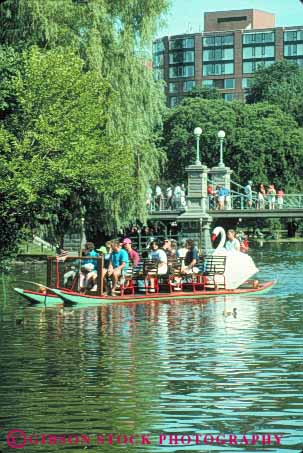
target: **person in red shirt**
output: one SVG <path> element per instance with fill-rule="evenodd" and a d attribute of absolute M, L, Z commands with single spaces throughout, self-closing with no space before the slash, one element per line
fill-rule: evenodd
<path fill-rule="evenodd" d="M 122 245 L 125 250 L 126 250 L 129 256 L 130 261 L 132 262 L 133 266 L 134 267 L 138 266 L 138 265 L 140 261 L 140 257 L 137 251 L 135 251 L 132 247 L 132 243 L 131 239 L 127 238 L 125 238 L 124 240 L 123 238 Z"/>
<path fill-rule="evenodd" d="M 214 191 L 212 186 L 210 185 L 208 185 L 207 190 L 208 197 L 209 209 L 214 209 L 215 207 L 215 191 Z"/>

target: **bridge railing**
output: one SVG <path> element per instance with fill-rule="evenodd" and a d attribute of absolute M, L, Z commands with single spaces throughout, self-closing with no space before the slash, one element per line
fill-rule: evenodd
<path fill-rule="evenodd" d="M 246 195 L 232 191 L 231 192 L 231 196 L 225 197 L 224 204 L 224 208 L 221 207 L 222 210 L 234 210 L 257 209 L 263 209 L 267 210 L 272 209 L 276 210 L 281 209 L 303 209 L 303 194 L 287 194 L 283 197 L 279 199 L 276 195 L 273 200 L 269 194 L 265 196 L 263 201 L 258 199 L 257 193 L 253 193 L 250 200 Z M 215 197 L 208 197 L 208 206 L 209 210 L 219 210 L 220 208 L 218 201 L 218 197 L 214 196 Z"/>
<path fill-rule="evenodd" d="M 280 200 L 276 195 L 273 200 L 270 195 L 265 195 L 263 201 L 258 199 L 258 194 L 254 192 L 250 200 L 247 195 L 235 191 L 231 191 L 231 195 L 224 197 L 224 202 L 220 205 L 217 196 L 208 196 L 206 204 L 209 211 L 222 210 L 240 210 L 253 209 L 268 210 L 272 209 L 276 210 L 283 209 L 303 209 L 303 194 L 285 194 Z M 164 197 L 159 200 L 155 198 L 152 199 L 148 207 L 149 213 L 174 211 L 177 212 L 185 210 L 188 206 L 186 198 L 181 200 L 179 199 L 168 199 Z"/>

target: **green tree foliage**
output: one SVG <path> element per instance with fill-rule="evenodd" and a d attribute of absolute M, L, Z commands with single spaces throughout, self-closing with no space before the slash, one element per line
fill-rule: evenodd
<path fill-rule="evenodd" d="M 217 137 L 218 130 L 223 129 L 226 133 L 226 138 L 224 146 L 224 163 L 234 170 L 233 179 L 241 183 L 246 183 L 248 179 L 252 179 L 255 184 L 261 182 L 267 184 L 272 182 L 289 190 L 299 191 L 303 189 L 302 179 L 303 163 L 303 133 L 291 115 L 285 113 L 277 106 L 266 103 L 260 103 L 253 105 L 248 105 L 237 102 L 229 102 L 188 98 L 181 104 L 168 112 L 164 121 L 163 144 L 167 154 L 168 161 L 166 170 L 169 178 L 175 181 L 184 180 L 184 168 L 195 160 L 196 141 L 193 133 L 195 126 L 200 126 L 203 130 L 200 142 L 201 162 L 211 167 L 219 163 L 219 141 Z"/>
<path fill-rule="evenodd" d="M 248 90 L 247 103 L 254 103 L 267 101 L 280 107 L 284 112 L 291 113 L 302 127 L 303 123 L 303 112 L 302 108 L 303 102 L 303 69 L 296 64 L 291 63 L 287 61 L 278 62 L 266 68 L 259 69 L 254 75 L 252 87 Z"/>
<path fill-rule="evenodd" d="M 145 205 L 146 184 L 157 177 L 164 155 L 156 145 L 164 106 L 164 94 L 162 85 L 154 82 L 151 71 L 146 66 L 146 45 L 167 7 L 167 0 L 132 0 L 128 1 L 94 0 L 83 1 L 69 0 L 6 0 L 0 7 L 0 44 L 12 53 L 13 67 L 8 58 L 6 67 L 0 55 L 0 75 L 6 71 L 6 79 L 10 85 L 7 93 L 5 84 L 0 86 L 0 106 L 5 114 L 5 126 L 15 138 L 14 155 L 15 177 L 22 175 L 21 190 L 26 194 L 37 219 L 49 221 L 56 235 L 66 232 L 80 216 L 79 206 L 86 207 L 86 219 L 96 230 L 107 231 L 117 230 L 137 218 L 144 220 L 146 216 Z M 16 67 L 20 68 L 12 86 L 11 81 Z M 6 108 L 16 102 L 9 116 Z"/>
<path fill-rule="evenodd" d="M 191 91 L 186 94 L 186 97 L 194 98 L 209 99 L 222 99 L 222 96 L 217 88 L 209 87 L 196 86 Z"/>
<path fill-rule="evenodd" d="M 17 73 L 20 63 L 20 59 L 19 54 L 15 52 L 13 48 L 6 46 L 0 46 L 0 121 L 4 119 L 8 115 L 13 112 L 16 107 L 15 100 L 15 94 L 13 90 L 12 79 Z"/>

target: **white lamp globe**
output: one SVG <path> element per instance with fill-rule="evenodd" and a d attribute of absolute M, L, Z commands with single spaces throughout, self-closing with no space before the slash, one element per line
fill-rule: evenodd
<path fill-rule="evenodd" d="M 200 127 L 196 127 L 194 130 L 194 135 L 198 137 L 202 134 L 202 129 Z"/>
<path fill-rule="evenodd" d="M 225 131 L 221 130 L 218 132 L 218 138 L 220 139 L 224 139 L 226 134 L 225 135 Z"/>

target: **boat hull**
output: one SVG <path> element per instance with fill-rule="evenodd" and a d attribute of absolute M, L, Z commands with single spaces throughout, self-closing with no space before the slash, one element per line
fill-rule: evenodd
<path fill-rule="evenodd" d="M 58 304 L 62 304 L 62 298 L 55 294 L 48 293 L 46 294 L 36 291 L 25 290 L 20 288 L 14 288 L 14 291 L 20 295 L 25 299 L 30 302 L 36 304 L 42 304 L 49 305 Z"/>
<path fill-rule="evenodd" d="M 275 280 L 260 284 L 258 288 L 249 287 L 234 289 L 236 290 L 209 290 L 190 292 L 183 292 L 161 293 L 157 294 L 153 293 L 142 295 L 129 295 L 113 297 L 114 296 L 95 296 L 76 293 L 60 289 L 53 289 L 54 293 L 66 304 L 104 304 L 121 303 L 153 301 L 157 300 L 182 299 L 195 299 L 216 297 L 226 295 L 252 295 L 266 292 L 272 288 L 276 282 Z"/>

